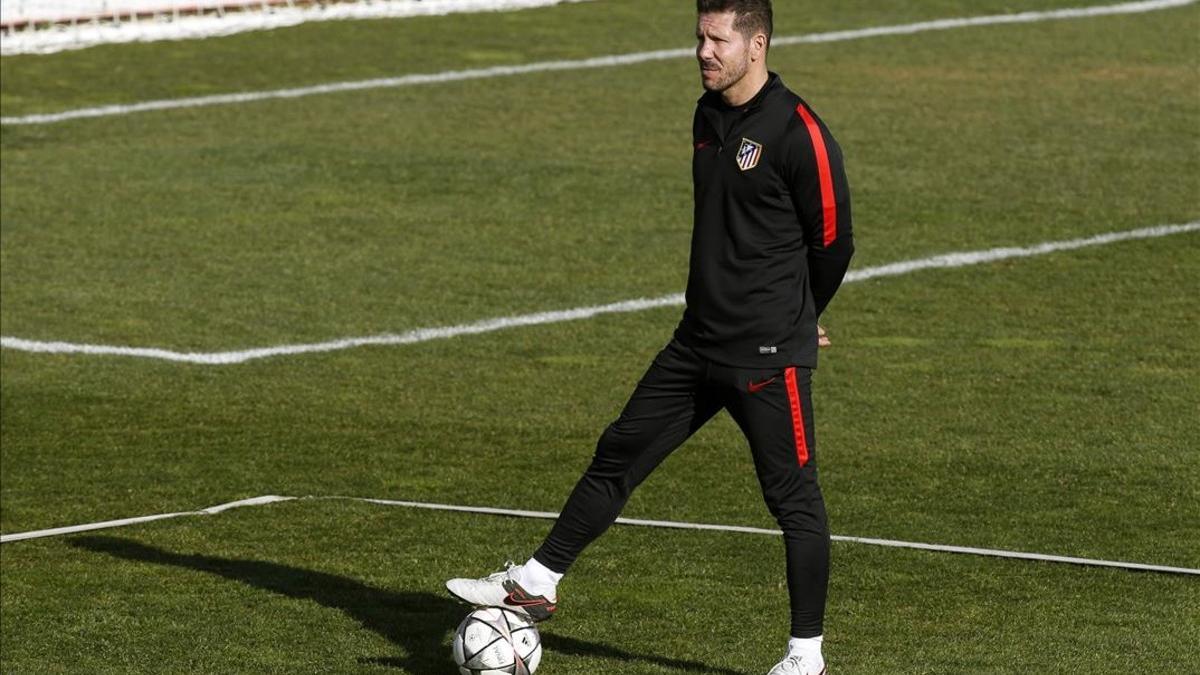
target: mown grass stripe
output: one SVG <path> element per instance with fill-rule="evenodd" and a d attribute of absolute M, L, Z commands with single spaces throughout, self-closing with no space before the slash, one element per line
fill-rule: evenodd
<path fill-rule="evenodd" d="M 416 329 L 405 333 L 346 338 L 318 343 L 273 346 L 235 351 L 209 352 L 181 352 L 165 349 L 33 340 L 9 336 L 0 337 L 0 348 L 34 353 L 75 354 L 145 358 L 203 365 L 231 365 L 264 358 L 336 351 L 365 346 L 396 346 L 491 332 L 516 327 L 540 325 L 587 319 L 606 314 L 627 313 L 685 304 L 684 294 L 676 293 L 653 298 L 639 298 L 602 305 L 493 318 L 467 324 Z M 1109 233 L 1069 240 L 1045 242 L 1026 247 L 1004 247 L 975 251 L 955 252 L 854 270 L 847 274 L 846 283 L 907 274 L 921 270 L 955 268 L 1015 258 L 1029 257 L 1132 240 L 1163 237 L 1177 234 L 1200 231 L 1200 220 L 1184 224 L 1159 226 Z"/>
<path fill-rule="evenodd" d="M 22 116 L 0 117 L 0 125 L 26 125 L 49 124 L 72 120 L 124 115 L 154 111 L 247 103 L 273 99 L 288 99 L 343 92 L 390 88 L 547 72 L 613 67 L 693 56 L 693 48 L 682 48 L 593 57 L 584 59 L 550 61 L 384 78 L 332 83 L 304 87 L 148 101 L 130 104 L 117 104 Z M 933 20 L 905 24 L 773 38 L 773 46 L 826 43 L 885 36 L 908 35 L 924 32 L 996 25 L 1020 24 L 1151 12 L 1193 5 L 1197 0 L 1145 0 L 1111 5 Z"/>

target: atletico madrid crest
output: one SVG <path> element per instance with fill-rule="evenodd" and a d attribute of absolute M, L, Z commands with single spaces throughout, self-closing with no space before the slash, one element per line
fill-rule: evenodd
<path fill-rule="evenodd" d="M 757 166 L 761 157 L 763 146 L 756 142 L 743 138 L 736 156 L 736 160 L 739 167 L 742 171 L 746 171 Z"/>

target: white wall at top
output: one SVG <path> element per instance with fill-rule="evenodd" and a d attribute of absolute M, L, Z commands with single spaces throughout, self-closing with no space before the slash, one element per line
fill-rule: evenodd
<path fill-rule="evenodd" d="M 188 8 L 226 6 L 244 3 L 249 7 L 256 7 L 252 0 L 84 0 L 3 0 L 0 4 L 1 23 L 35 19 L 42 21 L 111 15 L 117 11 L 127 15 L 131 10 L 160 13 L 158 18 L 116 22 L 104 21 L 7 31 L 0 35 L 0 55 L 43 54 L 88 47 L 101 44 L 197 39 L 291 26 L 314 21 L 409 17 L 426 15 L 517 10 L 566 3 L 587 2 L 592 0 L 364 0 L 322 5 L 284 6 L 214 14 L 173 16 L 173 7 Z"/>
<path fill-rule="evenodd" d="M 0 23 L 8 24 L 19 21 L 57 21 L 99 16 L 110 16 L 117 12 L 123 15 L 138 12 L 170 11 L 172 4 L 194 8 L 215 7 L 221 4 L 230 4 L 221 0 L 194 0 L 189 2 L 182 0 L 94 0 L 3 0 L 0 4 Z"/>

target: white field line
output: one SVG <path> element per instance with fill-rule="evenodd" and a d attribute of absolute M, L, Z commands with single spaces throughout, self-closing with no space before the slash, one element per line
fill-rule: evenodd
<path fill-rule="evenodd" d="M 592 318 L 604 314 L 628 313 L 663 307 L 684 305 L 684 294 L 677 293 L 653 298 L 642 298 L 602 305 L 495 318 L 468 324 L 417 329 L 404 333 L 348 338 L 318 343 L 273 346 L 237 351 L 211 352 L 180 352 L 165 349 L 39 341 L 7 336 L 0 337 L 0 348 L 37 353 L 126 356 L 205 365 L 226 365 L 279 356 L 338 351 L 357 347 L 403 345 L 484 333 L 516 327 L 548 324 Z M 1046 242 L 1027 247 L 1006 247 L 946 254 L 854 270 L 846 274 L 846 284 L 876 278 L 904 275 L 918 270 L 953 268 L 1103 245 L 1129 240 L 1163 237 L 1183 233 L 1200 231 L 1200 220 L 1186 224 L 1158 226 L 1061 241 Z"/>
<path fill-rule="evenodd" d="M 360 2 L 286 6 L 254 7 L 252 2 L 245 3 L 244 11 L 234 11 L 218 15 L 201 11 L 222 4 L 218 2 L 197 2 L 192 4 L 187 13 L 173 14 L 165 0 L 130 0 L 102 10 L 104 3 L 80 2 L 66 14 L 59 13 L 19 16 L 15 10 L 2 18 L 6 23 L 22 19 L 36 21 L 57 20 L 65 24 L 46 28 L 6 31 L 0 38 L 0 55 L 47 54 L 104 44 L 199 39 L 224 36 L 251 31 L 274 29 L 321 21 L 397 18 L 465 13 L 511 11 L 586 0 L 379 0 Z M 129 14 L 136 11 L 157 13 L 157 18 L 132 20 Z M 91 21 L 89 15 L 100 17 L 98 21 Z"/>
<path fill-rule="evenodd" d="M 106 529 L 186 516 L 203 515 L 212 515 L 235 508 L 292 500 L 292 497 L 262 496 L 228 503 L 200 510 L 151 515 L 71 526 L 0 536 L 0 544 L 29 539 L 66 535 L 95 530 Z"/>
<path fill-rule="evenodd" d="M 68 120 L 123 115 L 150 111 L 234 104 L 274 99 L 286 99 L 340 92 L 390 88 L 546 72 L 612 67 L 694 56 L 694 49 L 683 48 L 594 57 L 585 59 L 549 61 L 494 67 L 334 83 L 295 88 L 148 101 L 131 104 L 118 104 L 69 110 L 56 113 L 38 114 L 0 118 L 0 125 L 50 124 Z M 1192 5 L 1198 0 L 1146 0 L 1109 5 L 947 19 L 775 38 L 772 43 L 777 46 L 834 42 L 893 35 L 907 35 L 924 32 L 993 25 L 1018 24 L 1150 12 Z"/>
<path fill-rule="evenodd" d="M 317 496 L 297 497 L 267 495 L 233 502 L 199 510 L 147 516 L 13 534 L 0 536 L 0 544 L 30 539 L 58 536 L 138 524 L 163 519 L 197 515 L 211 515 L 235 508 L 298 500 L 338 500 L 419 509 L 551 520 L 558 519 L 559 513 L 486 507 L 479 507 L 371 498 L 346 497 L 342 496 L 322 497 Z M 956 546 L 882 539 L 832 535 L 832 541 L 928 551 L 1080 565 L 1200 576 L 1200 569 L 1023 552 L 1006 550 Z M 753 527 L 657 520 L 618 518 L 617 524 L 659 528 L 727 532 L 775 536 L 783 534 L 779 530 Z"/>

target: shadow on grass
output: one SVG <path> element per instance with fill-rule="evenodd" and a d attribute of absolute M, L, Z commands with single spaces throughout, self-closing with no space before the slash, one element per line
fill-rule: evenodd
<path fill-rule="evenodd" d="M 422 592 L 399 592 L 372 587 L 350 578 L 263 561 L 231 559 L 201 555 L 175 553 L 126 539 L 100 536 L 86 536 L 69 539 L 71 546 L 123 559 L 202 571 L 295 599 L 311 600 L 323 606 L 340 610 L 401 648 L 407 656 L 359 659 L 360 663 L 400 668 L 416 673 L 453 672 L 446 640 L 447 632 L 465 616 L 467 608 L 448 597 Z M 556 653 L 604 659 L 631 665 L 639 663 L 669 668 L 684 672 L 726 675 L 745 675 L 738 671 L 707 666 L 701 663 L 651 655 L 634 654 L 603 644 L 543 633 L 543 647 Z M 614 664 L 610 671 L 619 672 L 620 666 Z"/>

